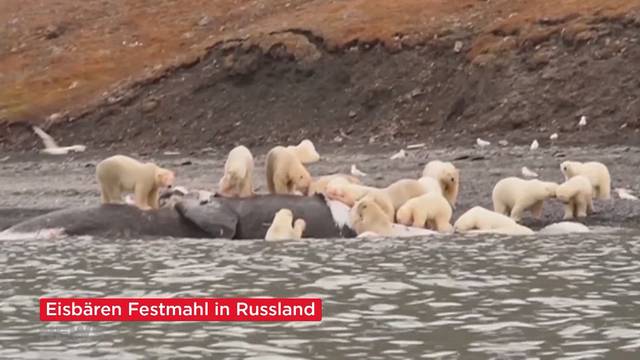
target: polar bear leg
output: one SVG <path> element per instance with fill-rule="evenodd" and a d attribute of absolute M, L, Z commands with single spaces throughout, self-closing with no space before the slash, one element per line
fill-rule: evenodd
<path fill-rule="evenodd" d="M 587 203 L 583 197 L 577 197 L 575 203 L 575 216 L 578 217 L 586 217 L 587 215 L 587 207 L 588 207 Z"/>
<path fill-rule="evenodd" d="M 147 204 L 151 207 L 155 209 L 159 208 L 160 206 L 159 200 L 160 196 L 158 195 L 160 195 L 158 191 L 151 191 L 148 196 Z"/>
<path fill-rule="evenodd" d="M 526 208 L 521 204 L 517 204 L 517 202 L 511 210 L 511 212 L 510 216 L 514 221 L 519 222 L 521 221 L 524 212 Z"/>
<path fill-rule="evenodd" d="M 439 217 L 434 218 L 434 230 L 441 232 L 452 232 L 453 229 L 447 218 L 443 216 Z"/>
<path fill-rule="evenodd" d="M 412 213 L 413 221 L 413 227 L 425 228 L 426 227 L 427 217 L 425 212 L 423 211 L 419 211 L 418 209 L 414 209 Z"/>
<path fill-rule="evenodd" d="M 150 187 L 145 184 L 136 184 L 134 191 L 134 195 L 135 205 L 144 210 L 148 210 L 152 208 L 152 204 L 148 204 L 150 199 L 155 199 L 157 196 L 151 196 L 150 191 L 151 193 Z"/>
<path fill-rule="evenodd" d="M 564 216 L 563 218 L 564 220 L 571 219 L 574 217 L 574 200 L 570 200 L 570 201 L 564 204 Z"/>
<path fill-rule="evenodd" d="M 494 200 L 493 202 L 494 210 L 497 213 L 509 216 L 510 212 L 510 211 L 509 207 L 505 204 L 503 202 Z"/>
<path fill-rule="evenodd" d="M 275 194 L 289 194 L 290 192 L 290 187 L 291 189 L 290 183 L 286 177 L 287 176 L 279 176 L 277 174 L 273 181 L 274 188 Z"/>

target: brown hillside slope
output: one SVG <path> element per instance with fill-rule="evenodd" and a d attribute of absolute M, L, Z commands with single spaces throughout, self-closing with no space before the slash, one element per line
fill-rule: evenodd
<path fill-rule="evenodd" d="M 620 0 L 544 0 L 448 1 L 402 0 L 298 1 L 190 0 L 84 0 L 23 0 L 0 3 L 0 121 L 8 123 L 74 120 L 81 114 L 86 114 L 79 121 L 89 121 L 94 108 L 103 102 L 114 103 L 129 84 L 166 75 L 166 69 L 199 62 L 212 46 L 224 42 L 227 50 L 240 48 L 250 53 L 255 45 L 271 58 L 292 58 L 312 69 L 334 53 L 356 45 L 382 43 L 387 51 L 395 52 L 435 44 L 462 41 L 465 61 L 455 66 L 492 63 L 506 52 L 529 50 L 555 37 L 573 43 L 594 42 L 611 32 L 601 24 L 615 22 L 636 24 L 640 1 Z M 252 72 L 263 66 L 249 59 L 251 69 L 246 70 L 246 61 L 227 54 L 220 59 L 231 74 Z M 0 131 L 5 147 L 14 148 L 20 139 L 13 137 L 9 127 Z M 128 135 L 114 135 L 100 143 L 128 140 Z M 50 117 L 56 112 L 64 115 Z M 104 113 L 94 120 L 105 118 Z M 350 66 L 361 60 L 354 59 Z"/>

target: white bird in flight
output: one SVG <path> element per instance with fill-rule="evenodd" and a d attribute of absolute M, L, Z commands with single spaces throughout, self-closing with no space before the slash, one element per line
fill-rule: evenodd
<path fill-rule="evenodd" d="M 524 177 L 534 177 L 532 178 L 538 177 L 538 174 L 535 172 L 529 169 L 525 166 L 521 168 L 521 172 Z"/>
<path fill-rule="evenodd" d="M 485 147 L 490 145 L 491 143 L 487 141 L 483 140 L 479 138 L 476 139 L 476 144 L 480 147 Z"/>
<path fill-rule="evenodd" d="M 554 134 L 551 134 L 549 138 L 551 139 L 549 140 L 554 140 L 558 139 L 558 134 L 556 133 L 552 133 Z"/>
<path fill-rule="evenodd" d="M 532 142 L 530 146 L 530 150 L 535 150 L 539 148 L 539 144 L 537 140 L 533 139 L 535 140 Z"/>
<path fill-rule="evenodd" d="M 71 152 L 82 152 L 86 150 L 86 145 L 75 145 L 63 147 L 58 146 L 58 145 L 52 137 L 43 130 L 37 126 L 33 126 L 33 130 L 41 139 L 43 143 L 45 148 L 40 151 L 43 153 L 54 155 L 65 155 Z"/>
<path fill-rule="evenodd" d="M 354 176 L 360 177 L 364 177 L 368 175 L 367 174 L 361 171 L 357 168 L 355 164 L 352 164 L 351 169 L 351 174 Z"/>

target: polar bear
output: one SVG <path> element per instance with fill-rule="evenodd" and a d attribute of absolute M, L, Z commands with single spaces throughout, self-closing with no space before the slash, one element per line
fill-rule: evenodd
<path fill-rule="evenodd" d="M 234 148 L 230 151 L 224 167 L 224 175 L 219 182 L 219 194 L 228 197 L 249 197 L 254 195 L 253 185 L 252 181 L 254 165 L 254 159 L 250 151 L 247 147 L 241 145 Z"/>
<path fill-rule="evenodd" d="M 430 177 L 421 177 L 421 178 L 417 180 L 422 184 L 426 192 L 426 193 L 435 192 L 440 194 L 444 196 L 444 191 L 443 193 L 442 187 L 439 181 L 434 178 Z"/>
<path fill-rule="evenodd" d="M 316 162 L 320 160 L 320 156 L 316 150 L 314 144 L 308 139 L 304 139 L 297 145 L 293 145 L 286 147 L 291 150 L 292 150 L 303 164 L 307 164 Z"/>
<path fill-rule="evenodd" d="M 311 176 L 302 163 L 294 153 L 294 152 L 282 146 L 276 146 L 268 152 L 266 159 L 266 172 L 268 189 L 271 194 L 293 194 L 299 191 L 306 194 L 311 183 Z"/>
<path fill-rule="evenodd" d="M 429 177 L 439 180 L 445 198 L 449 201 L 450 205 L 454 208 L 457 200 L 460 185 L 459 172 L 457 168 L 450 162 L 443 162 L 438 160 L 434 160 L 426 164 L 423 170 L 422 177 Z"/>
<path fill-rule="evenodd" d="M 346 183 L 355 184 L 361 184 L 361 181 L 357 178 L 351 175 L 343 174 L 337 173 L 339 174 L 334 174 L 322 176 L 312 181 L 308 191 L 308 195 L 312 196 L 316 194 L 325 194 L 327 187 L 330 182 L 336 182 L 336 184 L 348 184 Z"/>
<path fill-rule="evenodd" d="M 390 198 L 395 211 L 410 199 L 426 194 L 427 190 L 423 184 L 418 180 L 412 179 L 401 179 L 382 189 Z"/>
<path fill-rule="evenodd" d="M 270 226 L 265 235 L 265 240 L 269 241 L 290 240 L 300 240 L 306 226 L 306 222 L 300 218 L 293 221 L 293 212 L 289 209 L 283 208 L 276 213 Z"/>
<path fill-rule="evenodd" d="M 541 218 L 545 199 L 555 197 L 555 192 L 559 184 L 552 182 L 547 182 L 536 179 L 527 180 L 515 177 L 508 177 L 497 182 L 493 190 L 492 197 L 495 212 L 506 215 L 510 215 L 513 220 L 520 222 L 525 210 L 530 210 L 535 218 Z"/>
<path fill-rule="evenodd" d="M 365 196 L 369 195 L 386 215 L 391 222 L 393 222 L 395 218 L 395 208 L 391 199 L 387 193 L 381 189 L 373 187 L 349 183 L 345 183 L 333 180 L 327 185 L 326 194 L 330 200 L 336 200 L 352 207 Z"/>
<path fill-rule="evenodd" d="M 515 235 L 527 235 L 534 234 L 533 230 L 518 224 L 512 219 L 504 215 L 489 210 L 479 206 L 476 206 L 469 210 L 459 217 L 453 226 L 455 232 L 468 233 L 495 233 Z"/>
<path fill-rule="evenodd" d="M 580 175 L 572 177 L 562 184 L 560 184 L 556 190 L 556 197 L 565 204 L 565 210 L 564 219 L 571 219 L 575 217 L 584 217 L 593 212 L 593 188 L 592 184 L 586 176 Z"/>
<path fill-rule="evenodd" d="M 173 171 L 160 167 L 153 163 L 142 163 L 130 157 L 122 155 L 116 155 L 101 161 L 96 167 L 96 177 L 101 190 L 101 201 L 103 204 L 114 203 L 123 204 L 124 200 L 122 196 L 122 192 L 134 192 L 134 204 L 142 210 L 159 209 L 159 190 L 165 187 L 169 188 L 173 186 L 175 181 L 175 174 Z"/>
<path fill-rule="evenodd" d="M 424 228 L 426 227 L 441 232 L 452 232 L 453 227 L 450 223 L 452 213 L 452 209 L 448 201 L 444 198 L 442 194 L 435 192 L 431 192 L 409 200 L 399 208 L 396 214 L 397 222 L 404 225 Z"/>
<path fill-rule="evenodd" d="M 358 235 L 375 233 L 380 236 L 389 236 L 393 235 L 393 223 L 385 212 L 380 207 L 374 197 L 370 195 L 366 195 L 356 202 L 350 211 L 350 220 L 352 228 Z"/>
<path fill-rule="evenodd" d="M 560 168 L 566 180 L 578 175 L 582 175 L 588 178 L 593 187 L 593 196 L 601 199 L 606 200 L 611 198 L 610 191 L 611 193 L 611 180 L 609 171 L 606 165 L 599 162 L 584 162 L 584 163 L 573 161 L 566 161 L 561 163 Z"/>

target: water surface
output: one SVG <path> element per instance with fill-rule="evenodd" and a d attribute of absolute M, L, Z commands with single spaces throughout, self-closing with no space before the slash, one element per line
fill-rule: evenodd
<path fill-rule="evenodd" d="M 277 359 L 363 359 L 548 358 L 577 359 L 632 357 L 640 351 L 640 233 L 578 235 L 547 238 L 469 237 L 445 237 L 437 239 L 323 240 L 277 243 L 179 239 L 143 240 L 120 240 L 73 238 L 50 241 L 3 241 L 0 257 L 0 358 L 21 359 L 70 359 L 83 358 L 120 359 L 156 358 Z M 42 323 L 38 321 L 38 297 L 114 297 L 322 297 L 324 320 L 320 323 Z"/>

